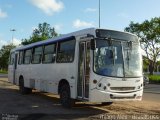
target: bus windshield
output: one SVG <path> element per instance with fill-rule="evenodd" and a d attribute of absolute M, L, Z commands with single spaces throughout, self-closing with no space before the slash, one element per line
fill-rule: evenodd
<path fill-rule="evenodd" d="M 100 75 L 106 76 L 121 77 L 137 77 L 142 76 L 141 59 L 140 49 L 139 44 L 132 43 L 132 45 L 130 46 L 127 41 L 123 41 L 113 40 L 110 42 L 113 44 L 111 44 L 105 39 L 96 39 L 96 48 L 94 51 L 94 72 Z"/>
<path fill-rule="evenodd" d="M 141 53 L 139 52 L 141 52 L 140 48 L 139 43 L 137 43 L 133 42 L 131 47 L 128 46 L 128 43 L 125 42 L 121 45 L 123 45 L 124 58 L 124 62 L 125 76 L 127 77 L 142 76 L 142 62 L 141 64 L 142 60 L 141 57 Z"/>

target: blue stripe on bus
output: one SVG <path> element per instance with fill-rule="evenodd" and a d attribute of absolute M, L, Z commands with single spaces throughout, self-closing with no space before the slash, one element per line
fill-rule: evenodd
<path fill-rule="evenodd" d="M 24 48 L 20 48 L 15 51 L 17 51 L 29 49 L 35 47 L 42 46 L 43 45 L 47 45 L 52 43 L 56 43 L 57 42 L 70 40 L 75 39 L 75 36 L 72 36 L 68 37 L 55 40 L 48 41 L 41 43 L 36 43 L 38 44 L 32 43 L 35 45 L 29 44 L 31 45 L 27 45 L 29 46 L 27 47 L 24 46 Z M 42 42 L 42 41 L 41 40 L 41 42 Z"/>

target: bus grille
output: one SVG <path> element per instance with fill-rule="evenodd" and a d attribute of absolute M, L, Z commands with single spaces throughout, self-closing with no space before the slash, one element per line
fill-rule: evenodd
<path fill-rule="evenodd" d="M 120 91 L 121 91 L 134 90 L 136 88 L 134 87 L 110 87 L 111 90 Z"/>
<path fill-rule="evenodd" d="M 123 97 L 113 97 L 112 95 L 111 99 L 134 99 L 135 97 L 135 96 Z"/>

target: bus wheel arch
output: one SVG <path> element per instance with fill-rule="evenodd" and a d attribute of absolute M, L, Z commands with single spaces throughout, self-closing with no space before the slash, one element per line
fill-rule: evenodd
<path fill-rule="evenodd" d="M 30 88 L 25 87 L 24 84 L 24 79 L 22 75 L 20 75 L 19 80 L 19 90 L 21 94 L 28 94 L 32 92 L 32 89 Z"/>
<path fill-rule="evenodd" d="M 58 87 L 58 92 L 60 96 L 60 101 L 63 107 L 70 108 L 73 106 L 74 106 L 75 102 L 75 100 L 71 98 L 70 86 L 68 81 L 64 79 L 60 80 Z"/>
<path fill-rule="evenodd" d="M 67 84 L 69 87 L 69 83 L 66 79 L 62 79 L 59 81 L 58 88 L 58 94 L 60 94 L 61 87 L 65 84 Z"/>
<path fill-rule="evenodd" d="M 23 79 L 23 76 L 21 74 L 19 77 L 19 83 L 20 81 L 21 80 Z"/>

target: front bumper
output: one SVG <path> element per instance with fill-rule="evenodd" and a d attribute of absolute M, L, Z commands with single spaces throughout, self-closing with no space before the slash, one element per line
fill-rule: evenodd
<path fill-rule="evenodd" d="M 94 89 L 90 94 L 89 101 L 92 102 L 107 102 L 122 101 L 141 101 L 142 99 L 143 89 L 142 89 L 138 91 L 133 92 L 121 93 L 109 92 L 103 91 L 96 89 Z"/>

